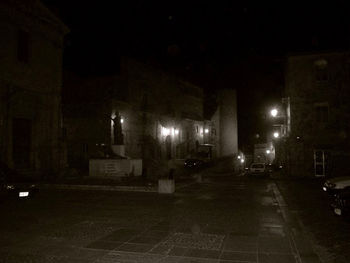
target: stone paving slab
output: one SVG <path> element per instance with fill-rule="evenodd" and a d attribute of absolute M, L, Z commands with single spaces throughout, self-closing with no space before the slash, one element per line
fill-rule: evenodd
<path fill-rule="evenodd" d="M 294 255 L 290 254 L 273 254 L 269 253 L 267 254 L 259 253 L 258 256 L 258 262 L 261 263 L 293 263 L 298 262 Z"/>
<path fill-rule="evenodd" d="M 146 263 L 152 263 L 157 262 L 161 259 L 165 257 L 160 255 L 155 255 L 140 253 L 134 253 L 126 252 L 114 251 L 110 253 L 109 253 L 100 259 L 96 260 L 96 263 L 117 263 L 115 262 L 122 263 L 128 263 L 133 262 L 137 263 L 141 262 Z"/>
<path fill-rule="evenodd" d="M 268 253 L 288 253 L 293 250 L 292 249 L 289 238 L 287 237 L 259 237 L 258 246 L 258 248 L 259 252 Z"/>
<path fill-rule="evenodd" d="M 225 237 L 224 235 L 219 235 L 211 234 L 199 233 L 195 234 L 189 233 L 174 233 L 174 234 L 170 236 L 167 240 L 163 242 L 166 245 L 171 245 L 190 248 L 207 249 L 219 250 L 221 248 L 223 241 Z"/>
<path fill-rule="evenodd" d="M 240 262 L 257 262 L 257 254 L 255 253 L 247 253 L 239 252 L 223 251 L 220 257 L 220 259 L 225 260 L 229 260 L 235 262 L 239 261 Z"/>
<path fill-rule="evenodd" d="M 226 238 L 223 249 L 224 251 L 241 252 L 256 253 L 258 248 L 257 244 L 258 240 L 257 236 L 253 236 L 233 235 L 231 234 Z"/>

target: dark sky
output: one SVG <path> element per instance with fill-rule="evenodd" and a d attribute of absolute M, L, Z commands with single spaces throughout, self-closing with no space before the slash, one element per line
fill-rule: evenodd
<path fill-rule="evenodd" d="M 161 0 L 99 1 L 43 0 L 49 7 L 56 7 L 63 20 L 71 29 L 71 33 L 67 38 L 70 44 L 67 48 L 67 64 L 102 64 L 111 66 L 114 57 L 123 54 L 132 54 L 138 56 L 152 55 L 163 59 L 173 55 L 185 65 L 206 62 L 224 64 L 233 63 L 237 56 L 244 57 L 253 53 L 268 55 L 279 55 L 288 50 L 301 50 L 309 48 L 313 43 L 325 48 L 342 47 L 347 47 L 350 33 L 349 26 L 350 16 L 346 0 L 324 1 L 257 1 L 185 1 L 181 0 L 173 1 Z M 84 60 L 89 63 L 80 63 Z M 110 64 L 105 61 L 110 60 Z"/>
<path fill-rule="evenodd" d="M 264 113 L 266 105 L 277 101 L 282 96 L 283 78 L 283 56 L 289 51 L 303 51 L 323 49 L 343 49 L 349 47 L 350 29 L 350 12 L 346 0 L 324 1 L 200 1 L 134 0 L 114 1 L 42 0 L 45 4 L 56 11 L 72 32 L 67 36 L 64 57 L 65 68 L 87 74 L 98 74 L 114 72 L 118 70 L 120 56 L 131 56 L 142 59 L 152 58 L 160 63 L 164 68 L 178 73 L 192 80 L 209 91 L 215 87 L 221 86 L 237 88 L 239 96 L 239 118 L 250 121 L 239 121 L 240 134 L 246 134 L 242 141 L 249 142 L 253 134 L 259 131 L 264 124 Z"/>

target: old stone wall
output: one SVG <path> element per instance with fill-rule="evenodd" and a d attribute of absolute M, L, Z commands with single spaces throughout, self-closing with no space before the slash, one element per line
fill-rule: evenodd
<path fill-rule="evenodd" d="M 339 152 L 340 148 L 346 154 L 349 150 L 349 142 L 350 100 L 349 89 L 350 85 L 349 76 L 350 69 L 349 58 L 349 54 L 344 52 L 334 52 L 332 53 L 326 53 L 295 55 L 288 58 L 286 66 L 286 95 L 290 97 L 291 119 L 291 128 L 290 141 L 289 145 L 291 158 L 291 167 L 293 175 L 309 174 L 313 174 L 313 158 L 314 150 L 323 150 L 331 152 Z"/>
<path fill-rule="evenodd" d="M 39 17 L 32 16 L 30 13 L 26 13 L 12 2 L 5 1 L 0 3 L 0 67 L 1 119 L 1 134 L 2 138 L 1 149 L 1 158 L 11 166 L 38 171 L 58 170 L 63 165 L 61 159 L 62 144 L 59 139 L 61 135 L 61 112 L 60 105 L 61 101 L 62 71 L 62 47 L 63 37 L 67 29 L 62 25 L 56 26 L 56 22 L 42 24 Z M 38 15 L 47 12 L 48 16 L 52 16 L 42 5 L 36 6 L 35 2 L 27 2 L 23 5 L 30 5 L 27 11 L 33 12 L 40 8 Z M 20 160 L 24 155 L 28 155 L 28 162 L 20 164 L 14 160 Z M 15 130 L 17 124 L 26 126 L 25 131 Z M 19 138 L 27 138 L 22 142 Z M 20 58 L 19 52 L 24 52 Z"/>

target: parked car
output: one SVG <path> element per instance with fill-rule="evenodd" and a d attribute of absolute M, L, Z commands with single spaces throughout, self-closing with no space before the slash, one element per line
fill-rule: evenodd
<path fill-rule="evenodd" d="M 328 179 L 323 185 L 323 189 L 324 191 L 330 193 L 328 194 L 333 194 L 345 189 L 350 189 L 350 176 L 344 176 L 340 177 L 337 177 Z"/>
<path fill-rule="evenodd" d="M 0 163 L 0 196 L 5 197 L 28 198 L 38 191 L 37 185 L 34 179 L 26 176 L 22 175 L 15 170 L 10 168 L 4 163 Z"/>
<path fill-rule="evenodd" d="M 194 158 L 189 158 L 191 159 L 186 159 L 184 163 L 184 166 L 187 168 L 197 168 L 204 167 L 202 166 L 206 163 L 203 160 Z"/>
<path fill-rule="evenodd" d="M 340 191 L 334 195 L 334 197 L 333 201 L 331 205 L 333 208 L 333 210 L 336 215 L 343 216 L 349 215 L 350 209 L 350 190 L 342 190 L 344 191 Z"/>
<path fill-rule="evenodd" d="M 250 167 L 249 172 L 252 174 L 265 175 L 266 173 L 267 172 L 265 163 L 252 163 Z"/>

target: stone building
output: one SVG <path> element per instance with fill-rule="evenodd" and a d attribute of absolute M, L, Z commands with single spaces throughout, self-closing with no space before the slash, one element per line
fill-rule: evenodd
<path fill-rule="evenodd" d="M 192 157 L 213 158 L 237 153 L 237 136 L 236 95 L 234 91 L 221 92 L 219 96 L 220 105 L 211 120 L 204 120 L 203 115 L 204 98 L 202 89 L 150 65 L 131 59 L 123 59 L 121 65 L 121 74 L 113 76 L 91 77 L 83 79 L 65 74 L 64 91 L 64 121 L 67 133 L 68 159 L 71 165 L 82 166 L 87 166 L 88 159 L 95 156 L 101 156 L 101 152 L 110 153 L 109 147 L 116 145 L 115 130 L 115 117 L 120 116 L 123 141 L 125 148 L 125 156 L 136 159 L 142 159 L 144 168 L 144 174 L 156 173 L 160 166 L 168 160 L 181 159 Z M 101 144 L 104 150 L 101 151 Z"/>
<path fill-rule="evenodd" d="M 0 129 L 1 139 L 0 143 L 1 159 L 11 167 L 31 172 L 39 172 L 56 171 L 64 165 L 62 155 L 60 139 L 61 135 L 61 91 L 63 38 L 68 31 L 67 27 L 42 4 L 37 0 L 2 0 L 0 4 L 0 97 L 1 101 L 0 112 Z"/>
<path fill-rule="evenodd" d="M 286 155 L 289 162 L 290 172 L 293 176 L 313 175 L 320 176 L 335 176 L 343 174 L 347 172 L 347 163 L 350 159 L 349 150 L 350 97 L 350 58 L 348 52 L 326 52 L 322 53 L 295 54 L 288 56 L 286 63 L 285 87 L 286 97 L 289 97 L 290 107 L 290 131 L 289 136 L 286 142 Z"/>
<path fill-rule="evenodd" d="M 212 138 L 215 152 L 215 156 L 220 157 L 231 156 L 239 154 L 238 153 L 237 112 L 237 104 L 236 91 L 232 89 L 221 89 L 217 91 L 217 108 L 214 114 L 211 118 L 211 123 L 213 134 Z"/>
<path fill-rule="evenodd" d="M 202 89 L 144 63 L 131 59 L 123 59 L 120 75 L 81 78 L 65 72 L 64 83 L 64 119 L 69 162 L 70 166 L 81 167 L 87 167 L 88 159 L 94 157 L 102 157 L 101 154 L 111 154 L 109 147 L 116 144 L 115 131 L 115 116 L 120 115 L 121 125 L 125 150 L 124 155 L 130 158 L 143 159 L 144 173 L 148 168 L 170 159 L 182 159 L 197 154 L 204 142 L 204 137 L 209 135 L 209 130 L 204 128 L 203 109 L 203 93 Z"/>

